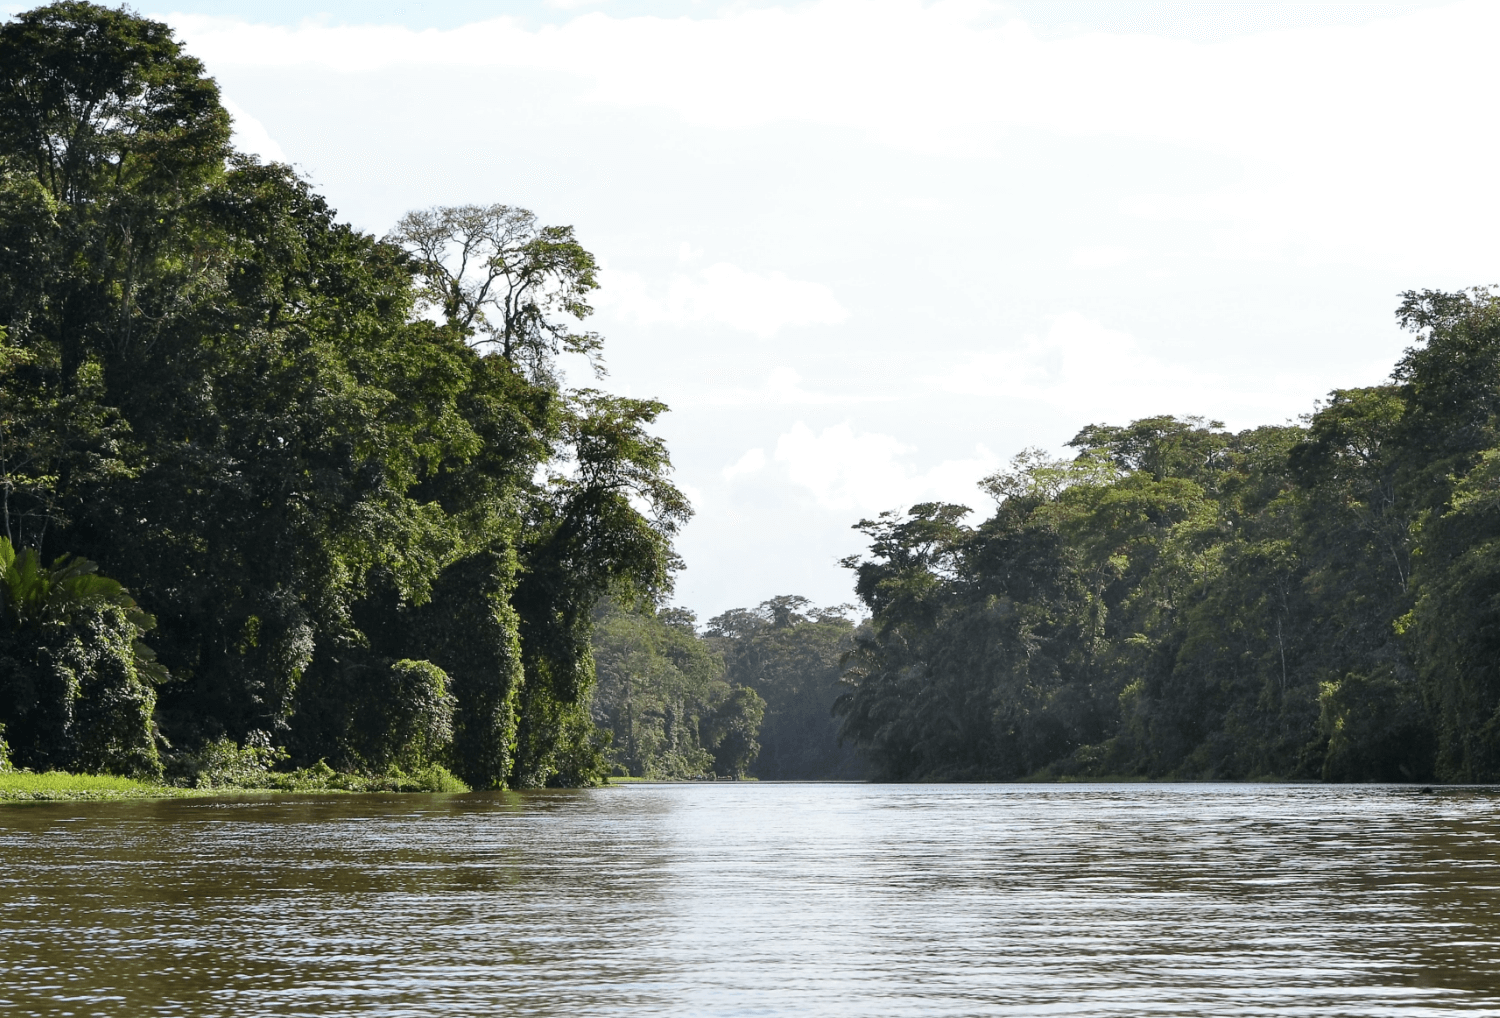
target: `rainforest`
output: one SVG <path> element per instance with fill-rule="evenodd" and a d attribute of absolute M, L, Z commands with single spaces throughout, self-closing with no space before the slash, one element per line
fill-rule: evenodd
<path fill-rule="evenodd" d="M 418 208 L 380 238 L 349 228 L 294 168 L 235 152 L 217 84 L 164 25 L 123 10 L 65 1 L 16 16 L 0 33 L 0 766 L 184 781 L 326 770 L 373 779 L 450 773 L 473 789 L 595 785 L 614 777 L 933 780 L 1153 778 L 1488 782 L 1500 777 L 1500 298 L 1485 289 L 1400 294 L 1397 314 L 1413 341 L 1385 385 L 1336 390 L 1298 422 L 1231 432 L 1212 419 L 1163 416 L 1082 428 L 1062 456 L 1027 449 L 975 490 L 990 508 L 929 502 L 857 522 L 869 550 L 846 560 L 858 606 L 818 606 L 790 593 L 706 621 L 671 603 L 676 536 L 692 515 L 655 426 L 666 405 L 608 392 L 603 338 L 586 327 L 600 266 L 572 230 L 505 203 Z"/>

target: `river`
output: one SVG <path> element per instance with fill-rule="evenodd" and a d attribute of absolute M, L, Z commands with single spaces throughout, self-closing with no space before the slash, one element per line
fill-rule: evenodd
<path fill-rule="evenodd" d="M 1409 1016 L 1500 1013 L 1500 791 L 1273 785 L 909 785 L 721 783 L 459 796 L 342 796 L 0 806 L 0 1011 L 6 1014 L 245 1016 L 645 1016 L 1292 1015 Z"/>

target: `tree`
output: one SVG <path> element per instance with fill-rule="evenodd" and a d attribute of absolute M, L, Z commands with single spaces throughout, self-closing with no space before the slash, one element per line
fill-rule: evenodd
<path fill-rule="evenodd" d="M 598 359 L 600 338 L 577 327 L 597 286 L 595 261 L 566 227 L 541 227 L 528 211 L 501 206 L 433 210 L 407 217 L 389 242 L 352 231 L 293 170 L 233 153 L 217 87 L 161 23 L 81 2 L 40 7 L 0 28 L 0 509 L 15 540 L 70 549 L 119 577 L 161 620 L 153 639 L 174 678 L 159 689 L 156 720 L 176 747 L 268 737 L 298 765 L 326 757 L 362 769 L 439 755 L 475 787 L 597 781 L 602 765 L 586 710 L 592 673 L 588 634 L 596 601 L 615 588 L 654 598 L 670 587 L 673 534 L 689 513 L 652 426 L 664 405 L 565 389 L 554 358 L 571 351 Z"/>
<path fill-rule="evenodd" d="M 418 293 L 421 305 L 440 312 L 451 326 L 479 343 L 493 348 L 501 357 L 537 378 L 549 377 L 553 357 L 563 352 L 586 355 L 599 373 L 602 340 L 596 333 L 575 331 L 573 325 L 593 313 L 587 298 L 598 287 L 596 259 L 575 240 L 572 226 L 539 226 L 532 211 L 497 204 L 438 207 L 406 214 L 388 238 L 412 252 L 422 281 Z"/>
<path fill-rule="evenodd" d="M 1500 776 L 1500 670 L 1496 666 L 1496 625 L 1500 612 L 1500 513 L 1496 499 L 1500 442 L 1500 297 L 1483 288 L 1457 293 L 1406 293 L 1398 316 L 1420 339 L 1398 365 L 1394 376 L 1406 408 L 1397 429 L 1399 496 L 1419 538 L 1411 573 L 1415 599 L 1412 611 L 1398 625 L 1412 643 L 1424 698 L 1436 721 L 1437 774 L 1447 780 L 1491 781 Z"/>
<path fill-rule="evenodd" d="M 712 642 L 697 635 L 693 614 L 683 609 L 650 610 L 640 603 L 634 610 L 614 600 L 602 605 L 594 630 L 593 649 L 599 680 L 592 700 L 596 723 L 612 736 L 607 758 L 617 774 L 640 777 L 685 779 L 714 776 L 743 777 L 756 757 L 764 704 L 754 690 L 725 681 L 724 662 Z"/>
<path fill-rule="evenodd" d="M 756 737 L 764 717 L 765 701 L 753 690 L 742 686 L 733 687 L 726 698 L 719 703 L 708 721 L 706 741 L 713 754 L 714 773 L 738 779 L 745 777 L 756 758 L 761 747 Z"/>
<path fill-rule="evenodd" d="M 1432 776 L 1435 747 L 1431 721 L 1423 705 L 1418 676 L 1397 624 L 1414 606 L 1412 570 L 1417 550 L 1418 510 L 1398 480 L 1406 465 L 1400 437 L 1408 406 L 1398 386 L 1337 390 L 1311 419 L 1306 440 L 1291 451 L 1288 462 L 1297 485 L 1297 544 L 1305 565 L 1307 661 L 1320 688 L 1321 730 L 1327 740 L 1321 776 L 1342 780 L 1425 780 Z"/>
<path fill-rule="evenodd" d="M 847 618 L 848 605 L 820 609 L 801 596 L 786 595 L 769 599 L 753 609 L 734 609 L 715 617 L 708 622 L 707 641 L 724 658 L 728 682 L 753 690 L 764 702 L 764 716 L 755 735 L 760 747 L 749 770 L 756 778 L 776 780 L 850 779 L 865 776 L 865 762 L 839 740 L 839 722 L 831 709 L 844 690 L 841 680 L 843 655 L 853 648 L 854 623 Z"/>
<path fill-rule="evenodd" d="M 515 750 L 506 779 L 517 785 L 590 782 L 604 759 L 593 741 L 586 705 L 593 677 L 589 641 L 596 603 L 612 590 L 655 600 L 670 589 L 673 536 L 691 513 L 686 500 L 667 478 L 672 466 L 664 444 L 645 429 L 667 408 L 657 401 L 620 398 L 593 389 L 560 392 L 553 359 L 563 352 L 587 355 L 597 368 L 602 341 L 595 333 L 578 331 L 576 324 L 592 312 L 585 299 L 597 286 L 595 260 L 575 241 L 571 227 L 540 227 L 530 211 L 495 205 L 436 208 L 404 216 L 390 238 L 410 251 L 419 279 L 418 302 L 442 313 L 448 333 L 474 344 L 536 387 L 553 394 L 539 433 L 551 468 L 546 486 L 533 492 L 515 539 L 526 567 L 517 580 L 513 602 L 518 617 L 526 682 L 517 687 Z"/>

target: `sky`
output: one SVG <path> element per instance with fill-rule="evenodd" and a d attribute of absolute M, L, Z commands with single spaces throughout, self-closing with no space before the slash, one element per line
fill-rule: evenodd
<path fill-rule="evenodd" d="M 1235 429 L 1297 420 L 1334 388 L 1381 383 L 1409 340 L 1393 322 L 1399 292 L 1500 282 L 1500 212 L 1493 195 L 1500 136 L 1491 126 L 1500 84 L 1500 3 L 1320 4 L 822 0 L 782 4 L 704 0 L 509 3 L 137 1 L 139 11 L 169 23 L 220 83 L 242 148 L 296 165 L 355 227 L 383 236 L 404 211 L 441 204 L 506 202 L 570 226 L 604 266 L 592 326 L 605 335 L 610 389 L 670 405 L 660 427 L 697 515 L 682 534 L 676 601 L 704 617 L 790 593 L 827 605 L 854 600 L 842 558 L 863 550 L 858 520 L 937 498 L 989 511 L 976 483 L 1028 446 L 1060 452 L 1083 425 L 1168 413 L 1216 419 Z"/>

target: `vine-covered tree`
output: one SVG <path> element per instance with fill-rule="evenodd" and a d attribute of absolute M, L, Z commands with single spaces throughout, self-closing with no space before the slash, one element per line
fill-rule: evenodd
<path fill-rule="evenodd" d="M 70 768 L 142 777 L 158 776 L 161 771 L 152 717 L 155 700 L 153 685 L 164 676 L 151 649 L 140 640 L 155 625 L 117 581 L 98 575 L 95 563 L 65 555 L 46 566 L 33 548 L 17 551 L 8 539 L 0 537 L 0 717 L 4 718 L 9 763 L 39 770 Z"/>
<path fill-rule="evenodd" d="M 29 550 L 82 554 L 125 584 L 160 621 L 152 640 L 170 677 L 157 684 L 155 719 L 167 743 L 183 752 L 219 739 L 273 741 L 298 762 L 370 769 L 441 759 L 475 787 L 597 781 L 602 762 L 587 715 L 593 606 L 612 588 L 654 599 L 670 586 L 673 534 L 688 514 L 662 443 L 648 432 L 663 405 L 565 388 L 559 354 L 599 355 L 600 338 L 582 328 L 596 269 L 570 228 L 540 225 L 528 211 L 498 206 L 413 213 L 387 241 L 352 231 L 292 169 L 234 153 L 217 87 L 165 26 L 128 12 L 70 0 L 23 13 L 0 30 L 0 504 L 8 538 Z M 453 243 L 479 260 L 452 262 Z"/>

